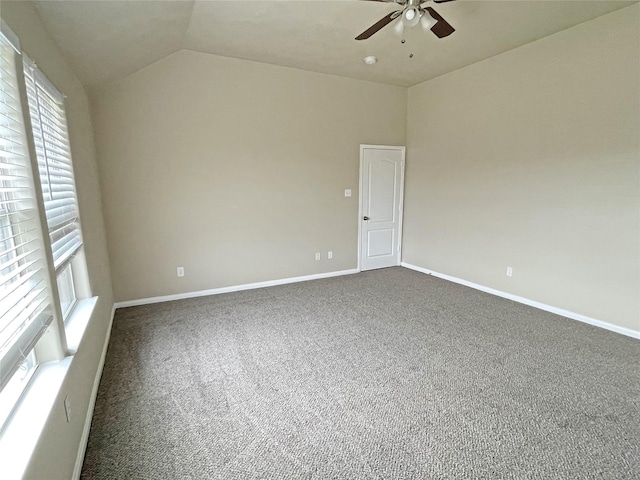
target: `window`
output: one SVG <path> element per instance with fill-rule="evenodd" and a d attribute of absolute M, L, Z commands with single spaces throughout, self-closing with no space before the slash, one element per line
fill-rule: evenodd
<path fill-rule="evenodd" d="M 35 147 L 49 235 L 63 316 L 66 321 L 75 304 L 74 271 L 71 261 L 82 245 L 78 206 L 64 105 L 64 98 L 32 61 L 25 57 L 24 62 L 24 73 Z"/>
<path fill-rule="evenodd" d="M 31 352 L 53 318 L 53 314 L 46 261 L 35 190 L 20 95 L 15 44 L 0 35 L 0 391 L 9 385 L 8 391 L 15 390 L 32 372 L 36 362 Z"/>
<path fill-rule="evenodd" d="M 91 297 L 84 254 L 63 97 L 36 66 L 20 50 L 18 39 L 0 18 L 0 437 L 0 441 L 22 435 L 23 422 L 17 428 L 14 419 L 19 417 L 31 425 L 31 410 L 21 409 L 33 386 L 40 394 L 53 387 L 49 381 L 40 381 L 59 364 L 62 368 L 70 363 L 59 361 L 73 354 L 89 321 L 96 299 Z"/>
<path fill-rule="evenodd" d="M 71 263 L 67 263 L 57 276 L 57 281 L 58 291 L 63 318 L 68 318 L 70 313 L 75 305 L 77 299 L 74 285 L 72 267 Z"/>

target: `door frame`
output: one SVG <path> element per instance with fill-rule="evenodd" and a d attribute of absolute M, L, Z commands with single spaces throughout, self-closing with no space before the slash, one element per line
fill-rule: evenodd
<path fill-rule="evenodd" d="M 396 265 L 400 265 L 402 257 L 402 238 L 404 210 L 404 186 L 406 146 L 377 145 L 367 144 L 360 144 L 360 151 L 359 180 L 359 203 L 357 223 L 358 227 L 357 266 L 357 271 L 361 272 L 362 227 L 363 207 L 363 173 L 364 150 L 368 148 L 383 150 L 391 150 L 400 151 L 402 159 L 401 161 L 400 196 L 399 212 L 398 239 L 397 261 Z"/>

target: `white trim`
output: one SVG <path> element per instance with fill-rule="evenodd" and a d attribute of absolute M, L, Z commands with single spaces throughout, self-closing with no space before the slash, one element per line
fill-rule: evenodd
<path fill-rule="evenodd" d="M 119 308 L 144 305 L 185 299 L 213 295 L 267 287 L 307 281 L 359 273 L 358 269 L 350 269 L 348 270 L 338 271 L 281 279 L 219 288 L 161 296 L 118 302 L 115 305 L 115 309 Z"/>
<path fill-rule="evenodd" d="M 89 324 L 99 297 L 98 296 L 77 300 L 65 324 L 65 334 L 67 341 L 67 349 L 69 355 L 75 355 Z"/>
<path fill-rule="evenodd" d="M 5 23 L 4 19 L 0 19 L 0 33 L 19 55 L 22 54 L 21 49 L 19 38 L 17 36 L 9 26 Z"/>
<path fill-rule="evenodd" d="M 93 386 L 89 403 L 83 431 L 79 446 L 72 478 L 74 480 L 78 480 L 80 477 L 84 461 L 93 415 L 96 399 L 105 361 L 113 323 L 116 307 L 114 303 L 112 307 L 110 320 L 102 352 Z"/>
<path fill-rule="evenodd" d="M 405 181 L 405 174 L 406 152 L 406 147 L 401 147 L 402 154 L 401 169 L 400 199 L 399 210 L 398 236 L 397 265 L 400 266 L 402 257 L 403 233 L 404 207 Z"/>
<path fill-rule="evenodd" d="M 373 145 L 369 144 L 360 144 L 360 150 L 359 179 L 359 195 L 358 216 L 357 223 L 358 227 L 357 266 L 357 271 L 362 272 L 361 261 L 362 250 L 361 252 L 362 238 L 363 196 L 363 189 L 362 185 L 363 177 L 363 167 L 364 149 L 391 150 L 400 151 L 402 155 L 401 165 L 400 196 L 398 234 L 396 264 L 397 266 L 401 265 L 402 251 L 402 239 L 404 208 L 404 194 L 405 172 L 406 146 Z"/>
<path fill-rule="evenodd" d="M 363 150 L 366 145 L 360 145 L 359 173 L 359 187 L 358 194 L 359 200 L 358 206 L 357 229 L 358 230 L 357 237 L 357 271 L 361 272 L 361 247 L 362 239 L 361 241 L 362 231 L 362 192 L 363 188 L 362 184 L 363 176 L 362 172 L 363 168 L 362 164 L 363 162 Z"/>
<path fill-rule="evenodd" d="M 73 357 L 69 356 L 60 361 L 53 361 L 41 364 L 36 369 L 11 417 L 0 436 L 0 460 L 2 479 L 23 479 L 27 471 L 39 440 L 46 424 L 56 404 L 63 383 L 71 365 Z"/>
<path fill-rule="evenodd" d="M 400 266 L 413 270 L 472 288 L 478 290 L 536 308 L 588 324 L 628 336 L 633 338 L 640 339 L 640 331 L 630 329 L 599 320 L 580 314 L 515 295 L 504 292 L 488 287 L 455 277 L 433 271 L 404 262 Z"/>

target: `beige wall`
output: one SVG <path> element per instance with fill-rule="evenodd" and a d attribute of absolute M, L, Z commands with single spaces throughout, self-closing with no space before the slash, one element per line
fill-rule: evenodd
<path fill-rule="evenodd" d="M 356 268 L 359 158 L 360 143 L 405 144 L 406 89 L 183 50 L 171 55 L 92 97 L 100 172 L 115 297 L 120 301 L 172 294 Z M 185 278 L 176 277 L 177 266 L 185 267 Z M 352 188 L 353 197 L 344 198 L 345 188 Z M 314 261 L 314 252 L 322 252 L 322 261 Z M 333 250 L 334 260 L 326 260 L 327 250 Z"/>
<path fill-rule="evenodd" d="M 87 97 L 84 90 L 41 23 L 38 16 L 29 3 L 2 1 L 1 16 L 20 39 L 22 48 L 66 97 L 65 101 L 78 195 L 88 270 L 93 294 L 100 297 L 93 317 L 68 373 L 45 429 L 39 441 L 25 478 L 47 478 L 54 479 L 71 478 L 79 446 L 90 397 L 110 319 L 113 302 L 104 227 L 91 121 Z M 71 423 L 67 423 L 64 417 L 63 399 L 68 393 L 72 402 L 73 415 Z"/>
<path fill-rule="evenodd" d="M 407 166 L 403 261 L 634 330 L 640 330 L 640 4 L 621 10 L 411 88 L 408 95 Z M 513 278 L 506 278 L 506 266 L 514 267 Z"/>

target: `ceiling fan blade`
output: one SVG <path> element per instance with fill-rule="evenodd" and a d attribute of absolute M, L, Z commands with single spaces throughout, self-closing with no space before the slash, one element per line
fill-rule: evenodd
<path fill-rule="evenodd" d="M 444 3 L 448 2 L 453 1 L 455 0 L 431 0 L 435 3 Z M 373 1 L 381 1 L 379 0 L 370 0 Z"/>
<path fill-rule="evenodd" d="M 398 10 L 391 13 L 387 15 L 370 27 L 355 38 L 357 40 L 362 40 L 367 39 L 394 20 L 402 11 Z"/>
<path fill-rule="evenodd" d="M 426 7 L 426 9 L 429 13 L 437 22 L 431 29 L 431 30 L 437 37 L 442 38 L 448 36 L 456 30 L 441 16 L 431 7 Z"/>

